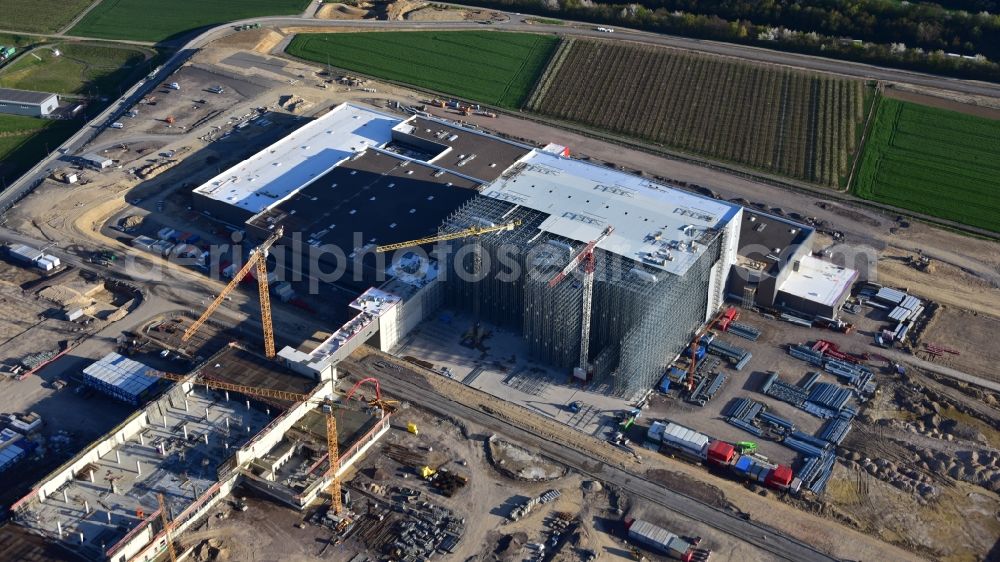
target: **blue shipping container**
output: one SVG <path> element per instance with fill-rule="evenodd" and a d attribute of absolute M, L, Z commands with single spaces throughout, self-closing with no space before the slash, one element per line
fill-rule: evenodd
<path fill-rule="evenodd" d="M 745 475 L 751 467 L 752 463 L 752 459 L 748 456 L 741 456 L 737 461 L 734 466 L 734 470 L 739 473 Z"/>
<path fill-rule="evenodd" d="M 668 394 L 671 382 L 669 376 L 670 375 L 664 375 L 660 382 L 658 388 L 659 392 Z"/>

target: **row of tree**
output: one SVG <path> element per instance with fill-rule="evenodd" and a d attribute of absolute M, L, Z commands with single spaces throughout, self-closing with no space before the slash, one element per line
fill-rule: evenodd
<path fill-rule="evenodd" d="M 1000 15 L 984 11 L 978 12 L 949 9 L 938 4 L 899 2 L 895 0 L 830 0 L 806 2 L 783 0 L 639 0 L 639 4 L 651 10 L 662 9 L 705 15 L 715 15 L 730 21 L 751 21 L 757 24 L 777 26 L 838 37 L 848 37 L 876 43 L 902 43 L 928 51 L 941 50 L 967 55 L 981 54 L 991 59 L 1000 59 Z"/>
<path fill-rule="evenodd" d="M 938 43 L 894 41 L 885 42 L 846 35 L 797 28 L 786 23 L 760 22 L 742 18 L 727 18 L 718 14 L 710 14 L 665 7 L 649 7 L 654 4 L 702 4 L 691 0 L 641 0 L 650 5 L 636 4 L 595 3 L 591 0 L 466 0 L 465 3 L 517 12 L 559 17 L 602 24 L 613 24 L 677 35 L 770 47 L 778 49 L 953 76 L 1000 82 L 1000 65 L 981 53 L 972 54 L 984 36 L 982 25 L 978 36 L 962 35 L 974 39 L 973 48 L 931 48 L 920 46 Z M 849 7 L 867 4 L 869 0 L 811 0 L 788 4 L 839 6 Z M 942 31 L 920 35 L 926 40 L 940 40 L 952 46 L 954 39 Z M 965 15 L 989 22 L 990 33 L 996 34 L 1000 24 L 993 15 Z M 983 0 L 952 0 L 949 4 L 995 4 L 1000 2 Z M 774 5 L 778 0 L 745 0 L 748 6 Z M 1000 49 L 1000 35 L 986 50 Z M 851 17 L 859 21 L 867 21 L 859 15 L 862 10 L 857 8 Z M 949 11 L 957 17 L 962 11 Z M 884 2 L 896 4 L 895 0 L 880 0 Z M 726 3 L 709 1 L 705 4 Z"/>

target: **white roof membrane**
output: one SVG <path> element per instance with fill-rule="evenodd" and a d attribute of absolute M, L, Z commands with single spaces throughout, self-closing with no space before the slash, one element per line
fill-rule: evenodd
<path fill-rule="evenodd" d="M 326 114 L 306 124 L 287 136 L 194 189 L 194 193 L 233 205 L 254 214 L 276 205 L 353 155 L 371 147 L 384 147 L 391 139 L 391 129 L 401 122 L 399 118 L 373 110 L 348 104 L 341 104 Z"/>
<path fill-rule="evenodd" d="M 521 205 L 551 215 L 541 224 L 541 230 L 585 243 L 598 238 L 608 224 L 614 227 L 613 233 L 596 247 L 677 275 L 683 275 L 708 247 L 700 242 L 708 230 L 721 230 L 740 212 L 739 206 L 689 193 L 639 176 L 537 150 L 528 155 L 509 173 L 483 188 L 483 195 Z"/>

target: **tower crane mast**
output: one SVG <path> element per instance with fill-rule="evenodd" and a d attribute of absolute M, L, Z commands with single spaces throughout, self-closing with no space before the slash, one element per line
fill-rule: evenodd
<path fill-rule="evenodd" d="M 581 251 L 576 254 L 564 268 L 549 281 L 548 288 L 554 288 L 578 267 L 582 265 L 584 274 L 583 279 L 583 286 L 581 320 L 581 339 L 579 364 L 584 373 L 588 371 L 589 349 L 589 339 L 592 310 L 593 287 L 596 262 L 594 252 L 597 245 L 608 237 L 614 230 L 614 226 L 608 225 L 597 238 L 589 242 Z"/>
<path fill-rule="evenodd" d="M 270 360 L 276 356 L 267 273 L 267 259 L 269 248 L 283 236 L 283 227 L 278 227 L 265 241 L 251 251 L 249 259 L 226 286 L 209 305 L 197 320 L 188 327 L 181 338 L 182 342 L 187 342 L 201 327 L 253 268 L 257 280 L 265 349 L 265 354 Z"/>
<path fill-rule="evenodd" d="M 236 384 L 198 377 L 190 382 L 212 388 L 240 393 L 245 395 L 265 397 L 293 402 L 308 402 L 321 404 L 326 418 L 327 445 L 331 479 L 329 491 L 331 496 L 331 506 L 335 514 L 340 515 L 343 511 L 340 478 L 338 474 L 340 468 L 339 459 L 339 445 L 337 425 L 334 410 L 335 406 L 332 400 L 316 398 L 310 395 L 272 389 L 268 389 Z M 382 400 L 377 380 L 372 377 L 361 381 L 352 389 L 351 395 L 362 382 L 374 381 L 377 390 L 376 397 L 370 404 L 381 409 L 383 414 L 391 413 L 394 401 Z M 149 374 L 167 380 L 178 382 L 188 381 L 190 376 L 151 370 Z"/>

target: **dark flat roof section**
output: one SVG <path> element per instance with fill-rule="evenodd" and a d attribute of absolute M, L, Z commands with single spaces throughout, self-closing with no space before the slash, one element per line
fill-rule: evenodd
<path fill-rule="evenodd" d="M 432 163 L 440 167 L 487 182 L 497 179 L 504 171 L 529 152 L 528 148 L 491 136 L 417 116 L 411 123 L 413 127 L 409 134 L 420 139 L 450 149 L 443 156 L 439 156 Z M 395 135 L 398 141 L 405 143 L 405 136 Z"/>
<path fill-rule="evenodd" d="M 385 244 L 421 238 L 435 233 L 445 217 L 475 195 L 480 184 L 433 167 L 374 150 L 369 150 L 342 164 L 277 206 L 256 216 L 248 223 L 252 226 L 269 230 L 280 225 L 284 227 L 286 240 L 298 231 L 303 244 L 339 246 L 347 256 L 356 248 L 370 243 Z"/>
<path fill-rule="evenodd" d="M 281 365 L 262 356 L 238 347 L 227 346 L 208 360 L 197 370 L 204 378 L 214 380 L 264 389 L 306 394 L 312 391 L 318 383 L 303 376 L 292 372 Z"/>
<path fill-rule="evenodd" d="M 739 254 L 756 259 L 760 259 L 762 254 L 766 255 L 763 248 L 778 255 L 784 255 L 789 248 L 794 248 L 806 242 L 813 231 L 811 227 L 768 214 L 761 213 L 748 209 L 744 209 L 739 242 Z"/>
<path fill-rule="evenodd" d="M 36 104 L 40 104 L 57 94 L 31 91 L 0 88 L 0 102 L 19 103 Z"/>

